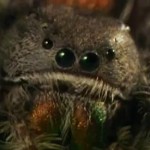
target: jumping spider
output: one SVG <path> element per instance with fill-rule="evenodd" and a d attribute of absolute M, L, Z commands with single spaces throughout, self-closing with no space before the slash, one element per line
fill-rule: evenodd
<path fill-rule="evenodd" d="M 150 150 L 150 145 L 149 129 L 150 121 L 150 108 L 149 99 L 150 91 L 148 79 L 143 66 L 140 56 L 134 43 L 129 33 L 129 28 L 120 21 L 102 16 L 98 15 L 85 14 L 75 9 L 63 6 L 58 6 L 50 5 L 47 11 L 38 9 L 25 15 L 20 16 L 12 21 L 14 22 L 1 32 L 0 48 L 1 64 L 1 79 L 1 106 L 0 110 L 1 114 L 0 130 L 1 136 L 1 150 L 9 150 L 65 150 L 136 150 Z"/>

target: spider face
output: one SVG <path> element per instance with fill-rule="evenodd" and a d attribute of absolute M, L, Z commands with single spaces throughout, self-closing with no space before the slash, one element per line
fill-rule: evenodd
<path fill-rule="evenodd" d="M 67 76 L 71 78 L 75 81 L 79 81 L 85 85 L 84 80 L 91 80 L 91 87 L 96 81 L 98 85 L 101 81 L 123 92 L 130 89 L 126 87 L 132 87 L 138 77 L 139 69 L 139 64 L 138 55 L 134 43 L 129 35 L 127 27 L 118 21 L 111 20 L 110 18 L 100 18 L 81 15 L 76 12 L 72 12 L 68 15 L 62 15 L 68 12 L 63 9 L 58 13 L 56 8 L 52 7 L 46 19 L 37 18 L 33 15 L 28 16 L 17 21 L 15 25 L 9 30 L 1 43 L 1 51 L 5 51 L 6 48 L 9 52 L 9 56 L 4 62 L 3 68 L 8 75 L 8 77 L 18 77 L 38 74 L 40 79 L 44 80 L 41 74 L 49 74 L 55 76 L 49 80 L 63 80 L 61 81 L 68 80 Z M 66 81 L 75 86 L 76 83 L 71 81 Z M 55 74 L 60 77 L 57 78 Z"/>
<path fill-rule="evenodd" d="M 56 8 L 52 6 L 49 10 L 50 12 L 44 17 L 33 15 L 26 16 L 16 21 L 14 25 L 8 30 L 1 41 L 0 52 L 7 52 L 6 58 L 3 63 L 2 67 L 6 74 L 3 80 L 13 82 L 14 84 L 5 98 L 6 104 L 12 105 L 8 109 L 11 113 L 12 111 L 17 118 L 24 117 L 26 122 L 31 130 L 34 130 L 36 134 L 55 131 L 59 133 L 71 127 L 71 133 L 75 142 L 83 149 L 90 150 L 93 145 L 100 145 L 99 139 L 102 133 L 96 133 L 103 125 L 108 115 L 112 116 L 115 114 L 114 109 L 120 109 L 121 105 L 118 99 L 126 99 L 132 88 L 136 85 L 139 78 L 139 67 L 140 65 L 138 55 L 134 43 L 129 35 L 127 27 L 118 21 L 102 17 L 94 17 L 83 15 L 71 10 L 62 8 Z M 86 144 L 90 140 L 88 132 L 95 136 L 97 140 Z M 32 107 L 27 110 L 25 106 L 29 103 Z M 61 129 L 63 125 L 65 129 Z M 69 113 L 69 120 L 67 117 Z M 113 109 L 111 107 L 113 103 Z"/>

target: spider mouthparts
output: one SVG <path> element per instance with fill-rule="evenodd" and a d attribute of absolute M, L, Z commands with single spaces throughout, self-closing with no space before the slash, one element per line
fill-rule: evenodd
<path fill-rule="evenodd" d="M 53 89 L 54 91 L 58 91 L 60 93 L 66 93 L 70 91 L 68 90 L 72 87 L 68 85 L 70 84 L 66 84 L 65 82 L 61 81 L 59 81 L 57 85 L 55 84 L 53 85 Z"/>
<path fill-rule="evenodd" d="M 122 93 L 118 88 L 114 87 L 101 79 L 98 80 L 94 78 L 92 78 L 85 76 L 77 76 L 73 74 L 70 74 L 58 72 L 54 72 L 50 73 L 38 73 L 23 75 L 22 76 L 13 78 L 14 79 L 9 78 L 4 80 L 8 84 L 19 85 L 27 87 L 33 87 L 38 90 L 37 93 L 41 91 L 46 91 L 55 95 L 66 95 L 72 97 L 78 97 L 93 100 L 99 101 L 100 100 L 108 102 L 113 102 L 116 98 L 119 99 L 124 99 Z"/>

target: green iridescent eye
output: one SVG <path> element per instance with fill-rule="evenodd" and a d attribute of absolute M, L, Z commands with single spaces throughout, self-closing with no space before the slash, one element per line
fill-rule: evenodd
<path fill-rule="evenodd" d="M 58 65 L 63 68 L 67 68 L 72 66 L 74 64 L 75 60 L 75 56 L 73 52 L 69 49 L 68 48 L 64 48 L 64 49 L 59 50 L 57 54 L 56 55 L 55 59 Z"/>
<path fill-rule="evenodd" d="M 84 71 L 91 72 L 95 70 L 99 67 L 99 57 L 96 53 L 90 52 L 85 54 L 84 54 L 80 59 L 79 63 L 81 67 Z"/>

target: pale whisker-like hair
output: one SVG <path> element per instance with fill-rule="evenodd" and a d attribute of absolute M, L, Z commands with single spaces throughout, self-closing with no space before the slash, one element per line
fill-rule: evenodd
<path fill-rule="evenodd" d="M 98 95 L 99 98 L 105 100 L 108 94 L 108 93 L 112 93 L 114 95 L 118 95 L 123 98 L 122 92 L 118 89 L 112 86 L 111 86 L 107 83 L 106 83 L 101 79 L 96 79 L 83 76 L 77 76 L 70 74 L 63 73 L 57 72 L 53 72 L 51 73 L 41 73 L 43 74 L 38 73 L 23 75 L 18 77 L 12 78 L 5 78 L 4 81 L 7 82 L 11 82 L 15 84 L 28 83 L 29 83 L 32 85 L 38 85 L 42 87 L 44 84 L 44 86 L 46 85 L 51 89 L 49 90 L 54 91 L 54 86 L 59 87 L 59 82 L 64 82 L 62 83 L 68 84 L 69 88 L 73 88 L 75 90 L 74 92 L 78 95 L 79 92 L 79 95 L 84 97 L 85 96 L 89 97 L 91 94 L 91 96 Z M 112 97 L 114 97 L 113 95 Z"/>

